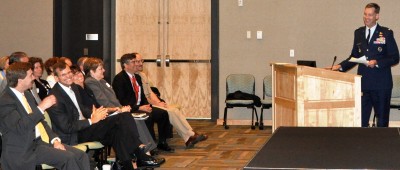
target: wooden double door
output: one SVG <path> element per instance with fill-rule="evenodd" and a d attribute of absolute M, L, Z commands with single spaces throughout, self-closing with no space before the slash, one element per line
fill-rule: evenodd
<path fill-rule="evenodd" d="M 144 71 L 149 77 L 153 83 L 161 92 L 161 97 L 171 104 L 179 104 L 187 118 L 211 118 L 211 4 L 211 0 L 118 0 L 116 3 L 115 34 L 116 32 L 115 50 L 117 60 L 125 53 L 137 52 L 141 54 L 145 60 L 144 65 Z M 121 70 L 119 63 L 116 63 L 116 74 Z"/>

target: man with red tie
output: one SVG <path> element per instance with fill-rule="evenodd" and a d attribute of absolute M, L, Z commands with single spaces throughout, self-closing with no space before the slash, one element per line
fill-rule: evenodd
<path fill-rule="evenodd" d="M 132 109 L 131 112 L 144 112 L 149 114 L 149 118 L 146 120 L 146 124 L 154 140 L 156 141 L 154 129 L 154 123 L 157 123 L 159 137 L 158 144 L 158 149 L 169 152 L 175 152 L 168 144 L 166 140 L 167 136 L 170 132 L 170 128 L 169 119 L 168 113 L 164 110 L 158 108 L 154 108 L 150 105 L 145 96 L 143 91 L 142 82 L 140 76 L 136 74 L 135 61 L 136 56 L 132 53 L 128 54 L 124 54 L 121 58 L 121 66 L 123 70 L 115 76 L 112 85 L 118 99 L 121 105 L 130 105 Z"/>

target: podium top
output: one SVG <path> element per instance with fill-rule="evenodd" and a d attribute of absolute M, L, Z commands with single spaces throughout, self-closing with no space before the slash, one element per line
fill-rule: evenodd
<path fill-rule="evenodd" d="M 309 76 L 313 76 L 325 78 L 338 80 L 341 81 L 354 82 L 354 79 L 361 79 L 361 75 L 354 74 L 336 71 L 333 71 L 328 69 L 322 68 L 318 68 L 300 65 L 298 65 L 291 63 L 271 63 L 271 66 L 275 69 L 286 72 L 287 71 L 292 72 L 296 72 L 296 75 L 299 76 L 304 75 Z"/>

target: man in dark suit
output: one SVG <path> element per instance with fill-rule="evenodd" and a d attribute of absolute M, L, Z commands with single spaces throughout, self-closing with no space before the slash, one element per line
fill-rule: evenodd
<path fill-rule="evenodd" d="M 170 131 L 170 127 L 168 113 L 164 110 L 157 108 L 153 108 L 148 102 L 145 96 L 143 91 L 142 82 L 140 76 L 135 74 L 136 71 L 135 66 L 135 54 L 133 53 L 122 55 L 121 60 L 121 66 L 123 70 L 115 76 L 112 85 L 116 95 L 121 105 L 130 105 L 132 109 L 131 112 L 144 112 L 149 113 L 149 117 L 146 121 L 146 125 L 155 141 L 154 122 L 157 123 L 159 138 L 157 147 L 161 150 L 169 152 L 175 151 L 171 148 L 170 148 L 166 141 L 167 135 Z"/>
<path fill-rule="evenodd" d="M 399 63 L 399 53 L 397 45 L 393 35 L 393 31 L 388 28 L 380 26 L 377 22 L 379 18 L 380 6 L 374 2 L 366 5 L 363 18 L 365 26 L 355 30 L 353 48 L 350 57 L 339 64 L 334 66 L 332 70 L 348 71 L 358 63 L 351 62 L 349 61 L 351 57 L 358 58 L 365 56 L 367 62 L 358 65 L 358 74 L 362 76 L 361 82 L 362 98 L 362 127 L 368 127 L 372 108 L 374 108 L 374 112 L 377 116 L 378 121 L 377 126 L 380 127 L 388 127 L 390 106 L 391 93 L 393 85 L 391 67 Z"/>
<path fill-rule="evenodd" d="M 75 148 L 62 144 L 60 139 L 50 128 L 44 120 L 43 112 L 48 108 L 55 104 L 56 100 L 54 96 L 48 96 L 37 106 L 31 93 L 27 91 L 32 85 L 34 78 L 30 63 L 18 62 L 11 65 L 7 70 L 7 75 L 8 86 L 0 96 L 0 131 L 3 136 L 2 167 L 4 169 L 34 169 L 36 165 L 47 164 L 55 167 L 58 169 L 68 169 L 72 170 L 79 169 L 90 169 L 88 156 L 83 152 Z"/>
<path fill-rule="evenodd" d="M 164 162 L 164 159 L 157 159 L 146 155 L 143 151 L 145 147 L 139 139 L 135 121 L 132 115 L 127 112 L 108 117 L 107 110 L 101 107 L 99 108 L 92 107 L 92 109 L 88 108 L 83 105 L 81 96 L 77 87 L 78 85 L 73 84 L 72 73 L 68 65 L 63 62 L 57 62 L 53 67 L 55 77 L 58 82 L 51 90 L 50 95 L 54 95 L 57 99 L 57 103 L 49 109 L 49 114 L 52 120 L 52 125 L 55 132 L 59 134 L 61 139 L 68 144 L 74 144 L 84 142 L 99 141 L 104 145 L 111 145 L 114 149 L 118 159 L 123 163 L 124 169 L 133 169 L 135 165 L 134 163 L 134 153 L 138 160 L 138 164 L 146 166 L 158 166 Z"/>

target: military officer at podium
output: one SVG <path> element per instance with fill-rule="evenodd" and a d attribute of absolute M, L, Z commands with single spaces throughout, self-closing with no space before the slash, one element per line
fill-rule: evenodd
<path fill-rule="evenodd" d="M 379 25 L 377 22 L 379 18 L 380 6 L 375 3 L 370 3 L 365 6 L 363 19 L 365 26 L 356 29 L 354 33 L 354 41 L 352 51 L 350 57 L 339 64 L 332 67 L 332 70 L 347 71 L 357 65 L 358 65 L 358 69 L 357 73 L 362 76 L 361 80 L 362 100 L 362 127 L 368 127 L 372 108 L 373 108 L 378 120 L 377 125 L 379 127 L 388 127 L 390 106 L 391 94 L 393 85 L 391 67 L 399 63 L 399 51 L 392 30 L 388 28 Z M 363 59 L 365 56 L 365 62 L 363 63 L 350 62 L 350 58 Z"/>

